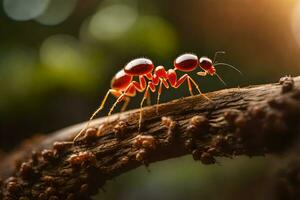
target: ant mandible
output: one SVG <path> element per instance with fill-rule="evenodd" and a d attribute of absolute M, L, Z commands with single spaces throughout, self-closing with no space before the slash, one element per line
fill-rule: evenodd
<path fill-rule="evenodd" d="M 213 61 L 207 57 L 202 57 L 199 59 L 195 54 L 187 53 L 181 55 L 176 58 L 174 62 L 174 68 L 167 71 L 163 66 L 159 66 L 155 67 L 151 60 L 146 58 L 138 58 L 131 61 L 121 70 L 114 76 L 111 82 L 111 87 L 106 94 L 99 107 L 92 115 L 84 128 L 78 133 L 74 139 L 74 143 L 79 138 L 88 127 L 92 119 L 103 109 L 109 95 L 110 94 L 114 95 L 117 99 L 109 111 L 108 115 L 111 115 L 117 104 L 123 101 L 125 102 L 121 109 L 121 112 L 125 110 L 130 101 L 130 97 L 134 97 L 137 92 L 144 92 L 143 98 L 140 104 L 140 109 L 139 130 L 140 130 L 142 119 L 142 109 L 144 102 L 149 96 L 149 90 L 154 93 L 159 84 L 157 100 L 157 105 L 158 105 L 162 91 L 162 86 L 168 89 L 169 85 L 173 88 L 179 88 L 187 80 L 189 93 L 193 96 L 192 85 L 194 85 L 199 93 L 208 100 L 211 101 L 206 95 L 202 93 L 198 85 L 187 73 L 195 70 L 198 66 L 204 71 L 197 72 L 198 75 L 205 76 L 208 74 L 212 76 L 216 75 L 225 85 L 225 83 L 216 72 L 215 66 L 220 65 L 228 66 L 236 70 L 240 73 L 240 71 L 231 65 L 224 63 L 217 63 L 215 62 L 217 55 L 226 52 L 219 51 L 215 53 Z M 178 80 L 176 70 L 186 72 Z M 139 77 L 139 82 L 133 80 L 134 77 Z M 148 79 L 148 83 L 146 83 L 146 78 Z M 154 73 L 152 73 L 154 69 Z M 158 113 L 158 106 L 157 108 Z"/>

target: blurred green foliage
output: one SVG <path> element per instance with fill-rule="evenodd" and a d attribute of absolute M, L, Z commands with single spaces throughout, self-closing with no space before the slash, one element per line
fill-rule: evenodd
<path fill-rule="evenodd" d="M 267 168 L 268 164 L 265 158 L 261 158 L 251 159 L 243 157 L 234 160 L 226 159 L 218 159 L 221 164 L 211 165 L 203 165 L 196 162 L 189 156 L 177 158 L 153 164 L 147 169 L 143 166 L 131 172 L 122 175 L 117 179 L 109 182 L 105 188 L 106 192 L 100 192 L 94 199 L 142 199 L 146 200 L 155 199 L 170 199 L 174 200 L 189 199 L 229 200 L 236 199 L 243 199 L 247 200 L 254 199 L 263 199 L 263 194 L 260 194 L 259 189 L 265 184 L 264 180 L 267 175 Z M 247 197 L 242 191 L 247 187 Z"/>
<path fill-rule="evenodd" d="M 200 56 L 204 55 L 212 57 L 216 50 L 225 50 L 228 54 L 217 59 L 232 64 L 244 72 L 242 77 L 226 68 L 217 68 L 218 72 L 230 86 L 254 84 L 278 80 L 280 76 L 288 74 L 295 75 L 299 74 L 300 42 L 300 2 L 296 0 L 258 0 L 246 1 L 228 0 L 224 1 L 214 0 L 165 1 L 133 0 L 107 0 L 103 1 L 89 0 L 2 0 L 0 10 L 0 92 L 0 149 L 10 150 L 23 139 L 38 133 L 47 133 L 87 119 L 98 105 L 101 98 L 109 88 L 111 79 L 115 73 L 133 58 L 144 56 L 152 59 L 156 65 L 164 65 L 168 68 L 172 67 L 174 58 L 183 52 L 193 52 Z M 206 199 L 220 199 L 221 194 L 216 193 L 212 196 L 204 196 L 217 184 L 224 185 L 224 182 L 215 182 L 220 174 L 228 173 L 225 170 L 240 170 L 241 180 L 234 176 L 233 182 L 247 182 L 250 175 L 257 173 L 258 168 L 263 171 L 264 167 L 255 161 L 237 161 L 234 165 L 222 166 L 225 171 L 216 172 L 210 167 L 201 167 L 184 159 L 154 167 L 150 177 L 139 179 L 141 169 L 122 178 L 119 185 L 114 184 L 112 191 L 105 195 L 100 193 L 100 197 L 126 199 L 127 193 L 132 200 L 144 196 L 177 199 L 173 196 L 169 196 L 158 190 L 164 180 L 151 181 L 150 179 L 166 178 L 164 183 L 170 188 L 177 188 L 178 199 L 187 195 L 191 198 L 202 197 Z M 207 77 L 201 78 L 191 75 L 195 77 L 204 91 L 212 91 L 223 87 L 215 77 Z M 163 93 L 162 102 L 188 95 L 185 86 L 177 90 L 171 90 Z M 199 167 L 198 180 L 193 179 L 189 186 L 196 186 L 191 190 L 180 190 L 192 178 Z M 131 102 L 130 108 L 137 107 L 140 100 L 140 95 Z M 131 180 L 135 187 L 139 185 L 140 193 L 131 188 Z M 225 191 L 228 187 L 239 188 L 237 183 L 227 185 Z M 158 186 L 148 189 L 147 181 Z M 135 184 L 136 180 L 145 184 Z M 182 168 L 181 163 L 187 163 Z M 249 165 L 249 169 L 242 168 Z"/>

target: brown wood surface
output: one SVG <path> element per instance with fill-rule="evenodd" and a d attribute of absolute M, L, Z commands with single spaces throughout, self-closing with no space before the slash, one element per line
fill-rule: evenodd
<path fill-rule="evenodd" d="M 0 199 L 88 199 L 102 187 L 106 181 L 141 165 L 148 165 L 153 162 L 191 154 L 195 160 L 199 160 L 205 164 L 214 164 L 216 157 L 234 157 L 240 155 L 254 156 L 281 152 L 292 146 L 299 133 L 300 121 L 300 77 L 292 78 L 286 77 L 277 83 L 222 90 L 205 94 L 212 100 L 212 103 L 199 95 L 183 98 L 159 105 L 159 113 L 156 113 L 156 106 L 147 107 L 143 109 L 143 122 L 141 132 L 138 131 L 139 110 L 134 110 L 99 119 L 94 120 L 83 138 L 73 145 L 72 141 L 75 136 L 86 123 L 79 124 L 56 132 L 50 135 L 29 140 L 17 150 L 2 158 L 0 169 Z"/>

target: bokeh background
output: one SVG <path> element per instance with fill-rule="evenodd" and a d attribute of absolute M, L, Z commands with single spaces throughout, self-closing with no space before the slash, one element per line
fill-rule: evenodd
<path fill-rule="evenodd" d="M 171 68 L 174 58 L 183 52 L 193 52 L 200 56 L 213 57 L 215 51 L 222 50 L 228 53 L 217 60 L 232 64 L 243 72 L 243 77 L 228 68 L 220 67 L 216 69 L 230 87 L 277 81 L 283 75 L 300 75 L 300 0 L 165 0 L 46 0 L 2 0 L 0 7 L 0 149 L 4 152 L 11 150 L 24 139 L 36 134 L 46 134 L 58 129 L 86 120 L 99 104 L 101 99 L 110 86 L 110 81 L 114 74 L 133 58 L 144 56 L 152 59 L 155 64 Z M 206 167 L 195 162 L 190 156 L 150 165 L 151 174 L 143 167 L 126 174 L 107 184 L 106 192 L 100 192 L 96 198 L 113 199 L 200 199 L 230 199 L 237 198 L 241 195 L 246 199 L 260 194 L 257 189 L 263 182 L 270 165 L 274 164 L 277 158 L 258 159 L 240 158 L 233 161 L 221 160 L 219 165 Z M 225 88 L 215 77 L 195 77 L 204 92 Z M 188 95 L 186 86 L 176 90 L 170 90 L 162 95 L 162 102 Z M 138 107 L 142 95 L 138 95 L 130 104 L 129 109 Z M 112 97 L 108 102 L 107 109 L 101 114 L 104 115 L 113 101 Z M 249 194 L 245 196 L 246 187 Z"/>

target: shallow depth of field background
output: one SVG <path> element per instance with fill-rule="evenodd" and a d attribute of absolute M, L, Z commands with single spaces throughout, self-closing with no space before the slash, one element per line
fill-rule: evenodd
<path fill-rule="evenodd" d="M 86 120 L 99 104 L 101 99 L 110 86 L 110 81 L 114 74 L 133 58 L 144 56 L 152 59 L 155 64 L 171 68 L 175 57 L 182 53 L 193 52 L 200 56 L 213 57 L 215 50 L 226 50 L 226 55 L 218 57 L 219 61 L 229 63 L 242 70 L 244 77 L 224 66 L 216 69 L 230 87 L 278 81 L 280 77 L 287 74 L 296 75 L 300 73 L 300 0 L 189 0 L 185 1 L 175 0 L 164 1 L 158 0 L 105 0 L 2 0 L 0 7 L 0 149 L 5 152 L 14 148 L 22 140 L 36 134 L 46 134 L 61 128 Z M 239 158 L 232 161 L 220 159 L 217 166 L 205 166 L 192 160 L 191 156 L 185 157 L 150 165 L 151 174 L 143 167 L 123 175 L 106 185 L 106 192 L 100 191 L 97 198 L 112 199 L 216 199 L 251 198 L 259 193 L 257 189 L 262 184 L 270 165 L 277 163 L 276 158 L 260 159 Z M 204 92 L 225 88 L 215 77 L 198 77 L 193 75 Z M 163 102 L 189 95 L 186 85 L 177 90 L 171 89 L 162 95 Z M 141 94 L 132 100 L 129 109 L 138 108 Z M 104 115 L 114 100 L 110 97 Z M 154 103 L 156 95 L 151 95 Z"/>

